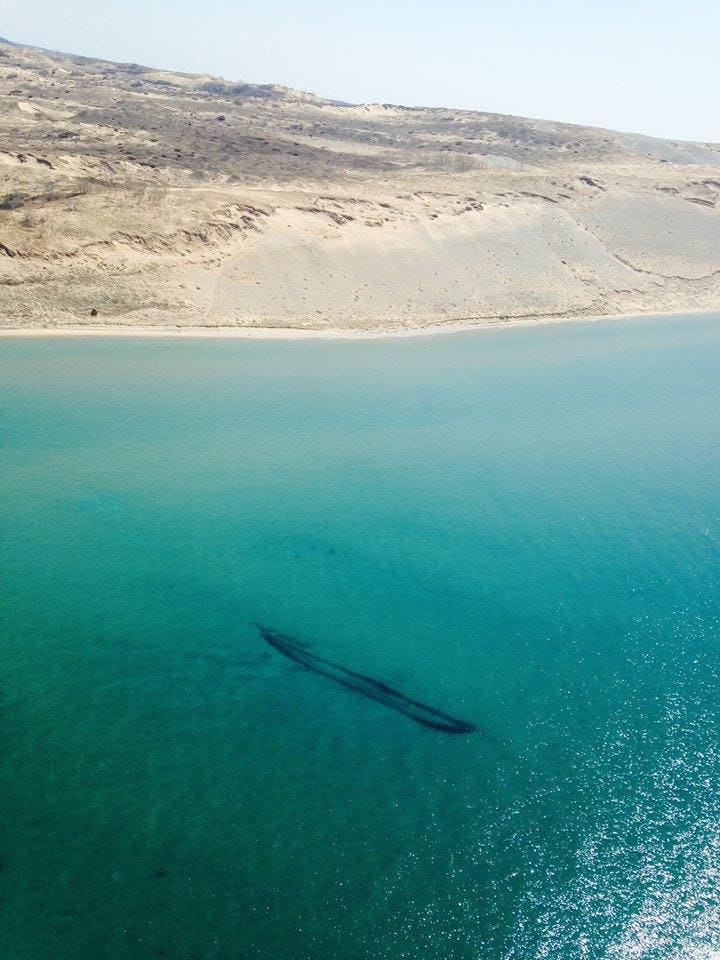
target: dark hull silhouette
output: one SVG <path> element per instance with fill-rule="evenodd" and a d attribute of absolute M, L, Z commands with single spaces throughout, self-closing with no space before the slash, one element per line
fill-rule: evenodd
<path fill-rule="evenodd" d="M 460 720 L 406 696 L 401 692 L 374 678 L 358 673 L 311 653 L 294 639 L 260 625 L 256 624 L 261 635 L 267 643 L 288 658 L 308 669 L 332 680 L 353 691 L 380 703 L 403 714 L 421 725 L 440 732 L 463 734 L 478 732 L 478 728 L 474 724 Z"/>

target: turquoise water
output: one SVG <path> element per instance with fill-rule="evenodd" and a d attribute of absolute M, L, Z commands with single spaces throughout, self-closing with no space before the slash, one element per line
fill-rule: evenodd
<path fill-rule="evenodd" d="M 689 317 L 513 330 L 401 341 L 306 343 L 132 340 L 7 340 L 0 344 L 0 954 L 3 960 L 252 960 L 620 960 L 711 960 L 720 956 L 720 602 L 720 317 Z M 439 734 L 292 663 L 260 640 L 255 620 L 293 636 L 316 652 L 481 727 L 480 734 Z"/>

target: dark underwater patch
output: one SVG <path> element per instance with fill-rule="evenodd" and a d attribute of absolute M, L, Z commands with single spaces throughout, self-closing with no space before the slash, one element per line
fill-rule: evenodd
<path fill-rule="evenodd" d="M 421 725 L 440 732 L 460 734 L 479 732 L 479 728 L 472 723 L 458 719 L 407 696 L 400 691 L 377 679 L 358 673 L 310 652 L 306 647 L 293 638 L 260 625 L 255 625 L 265 641 L 280 653 L 309 670 L 333 680 L 346 688 L 399 712 Z"/>

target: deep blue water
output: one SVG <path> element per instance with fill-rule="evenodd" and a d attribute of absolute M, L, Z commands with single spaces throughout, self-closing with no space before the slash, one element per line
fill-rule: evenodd
<path fill-rule="evenodd" d="M 67 339 L 0 341 L 0 956 L 5 960 L 253 960 L 716 960 L 720 955 L 720 602 L 720 316 L 596 323 L 378 342 L 282 342 Z M 256 620 L 292 636 L 315 652 L 481 727 L 466 737 L 437 733 L 292 663 L 261 641 Z"/>

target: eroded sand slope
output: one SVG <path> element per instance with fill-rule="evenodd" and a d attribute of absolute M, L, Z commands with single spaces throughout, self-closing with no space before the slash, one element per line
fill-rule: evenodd
<path fill-rule="evenodd" d="M 720 146 L 667 141 L 563 124 L 463 111 L 338 104 L 277 87 L 260 87 L 57 54 L 0 42 L 0 325 L 11 327 L 87 325 L 236 326 L 378 329 L 426 326 L 450 321 L 720 308 Z"/>

